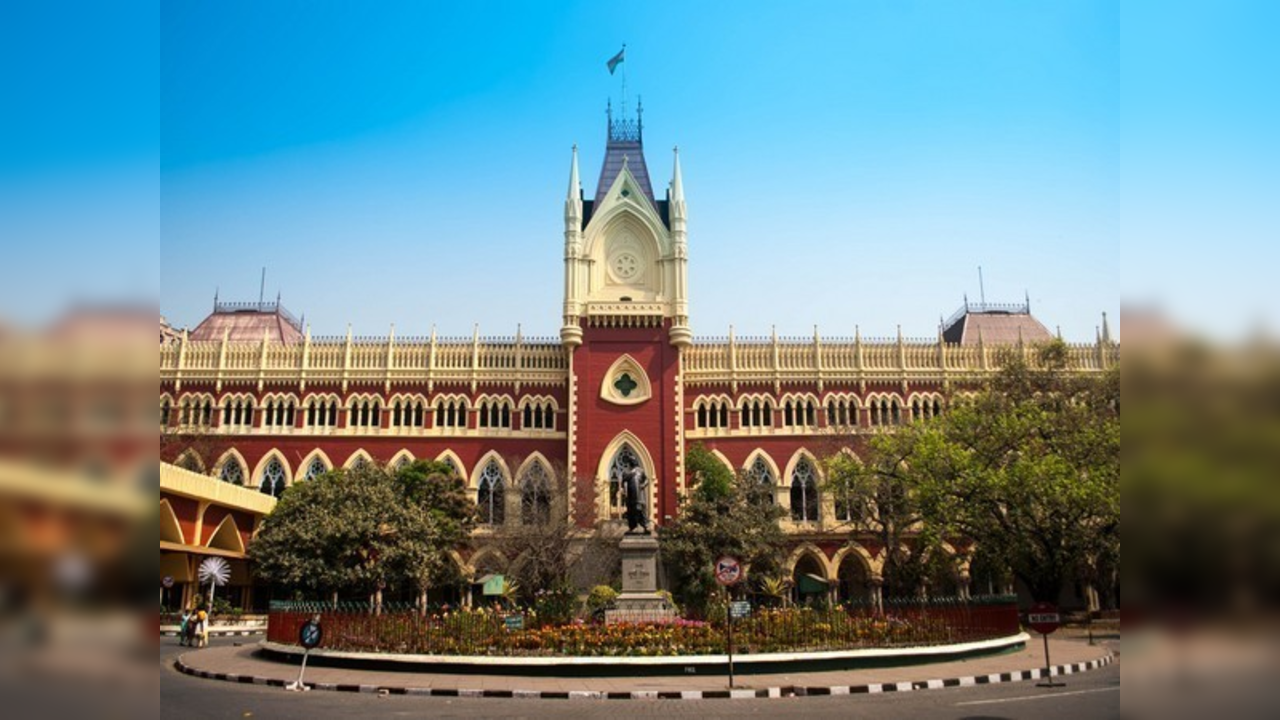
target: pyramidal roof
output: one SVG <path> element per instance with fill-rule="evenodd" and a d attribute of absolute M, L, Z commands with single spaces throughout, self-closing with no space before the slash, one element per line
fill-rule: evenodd
<path fill-rule="evenodd" d="M 241 303 L 219 302 L 215 300 L 214 311 L 201 322 L 189 335 L 191 341 L 220 341 L 225 337 L 232 342 L 262 342 L 264 334 L 269 341 L 287 343 L 301 342 L 304 338 L 302 325 L 278 300 L 274 302 Z"/>
<path fill-rule="evenodd" d="M 644 195 L 656 206 L 656 202 L 643 152 L 642 106 L 637 106 L 635 120 L 621 119 L 614 119 L 611 104 L 608 110 L 608 138 L 605 156 L 600 175 L 594 200 L 594 207 L 600 207 L 605 195 L 625 166 L 631 172 Z"/>
<path fill-rule="evenodd" d="M 966 345 L 975 345 L 981 342 L 988 344 L 1040 343 L 1052 340 L 1053 336 L 1044 325 L 1032 315 L 1029 301 L 1023 304 L 970 303 L 966 297 L 965 304 L 944 323 L 942 335 L 945 342 Z"/>

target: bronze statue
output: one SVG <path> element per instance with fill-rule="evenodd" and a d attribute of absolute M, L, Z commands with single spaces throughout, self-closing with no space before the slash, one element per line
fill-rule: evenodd
<path fill-rule="evenodd" d="M 621 477 L 626 507 L 626 517 L 628 524 L 628 533 L 637 533 L 637 528 L 641 528 L 638 534 L 650 534 L 649 522 L 644 509 L 644 500 L 642 494 L 647 477 L 642 467 L 634 466 L 623 472 Z"/>

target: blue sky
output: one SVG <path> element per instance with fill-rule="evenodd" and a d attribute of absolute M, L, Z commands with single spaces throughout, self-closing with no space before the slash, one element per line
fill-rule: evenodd
<path fill-rule="evenodd" d="M 12 61 L 29 68 L 30 123 L 17 119 L 0 148 L 0 234 L 23 238 L 17 264 L 72 272 L 15 274 L 0 290 L 0 309 L 21 316 L 35 296 L 151 296 L 177 325 L 194 325 L 207 313 L 216 287 L 224 299 L 256 299 L 263 265 L 269 290 L 322 334 L 382 334 L 395 322 L 398 334 L 468 334 L 476 322 L 483 333 L 555 335 L 562 292 L 562 207 L 571 145 L 578 143 L 589 195 L 603 154 L 605 101 L 621 94 L 603 64 L 625 42 L 629 94 L 644 96 L 647 158 L 658 188 L 669 178 L 672 146 L 679 143 L 690 211 L 691 321 L 698 335 L 749 334 L 848 334 L 930 336 L 967 294 L 978 297 L 977 266 L 984 267 L 987 299 L 1017 301 L 1028 291 L 1037 316 L 1072 340 L 1091 340 L 1103 310 L 1115 315 L 1122 302 L 1159 303 L 1192 325 L 1232 335 L 1278 315 L 1266 292 L 1277 263 L 1280 100 L 1275 92 L 1277 11 L 1264 3 L 1144 3 L 859 1 L 838 3 L 166 2 L 85 20 L 72 62 L 16 31 Z M 65 12 L 31 24 L 61 29 Z"/>

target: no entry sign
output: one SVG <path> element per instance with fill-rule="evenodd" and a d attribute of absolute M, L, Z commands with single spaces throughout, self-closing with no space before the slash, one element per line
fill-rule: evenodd
<path fill-rule="evenodd" d="M 729 586 L 738 582 L 742 576 L 742 570 L 741 565 L 738 559 L 731 556 L 722 556 L 716 561 L 714 574 L 717 582 L 723 586 Z"/>
<path fill-rule="evenodd" d="M 1054 632 L 1061 626 L 1061 618 L 1057 607 L 1049 603 L 1036 603 L 1029 610 L 1027 617 L 1028 625 L 1037 632 L 1046 635 Z"/>

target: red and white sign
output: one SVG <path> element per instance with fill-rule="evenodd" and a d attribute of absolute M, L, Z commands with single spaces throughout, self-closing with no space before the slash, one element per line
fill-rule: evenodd
<path fill-rule="evenodd" d="M 723 586 L 729 586 L 738 582 L 742 577 L 742 568 L 738 559 L 731 556 L 722 556 L 716 561 L 714 574 L 717 582 Z"/>
<path fill-rule="evenodd" d="M 1027 624 L 1036 632 L 1046 635 L 1054 632 L 1061 626 L 1061 618 L 1057 607 L 1049 603 L 1035 603 L 1029 610 L 1027 617 Z"/>

